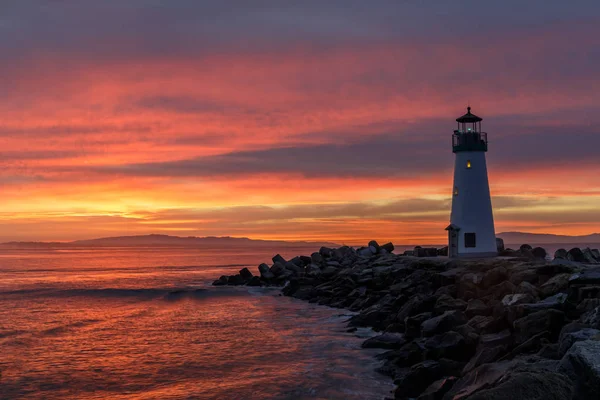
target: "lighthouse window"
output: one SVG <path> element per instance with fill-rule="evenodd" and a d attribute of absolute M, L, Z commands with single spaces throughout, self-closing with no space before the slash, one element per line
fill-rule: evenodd
<path fill-rule="evenodd" d="M 465 248 L 472 248 L 476 247 L 476 234 L 474 233 L 466 233 L 465 232 L 464 237 Z"/>
<path fill-rule="evenodd" d="M 470 169 L 472 165 L 471 162 L 471 160 L 467 160 L 467 164 L 466 165 L 467 169 Z"/>

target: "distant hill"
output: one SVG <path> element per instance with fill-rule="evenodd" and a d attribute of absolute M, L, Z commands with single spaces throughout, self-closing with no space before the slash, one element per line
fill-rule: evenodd
<path fill-rule="evenodd" d="M 546 234 L 542 234 L 519 232 L 505 232 L 497 234 L 497 236 L 503 239 L 505 243 L 516 244 L 563 244 L 583 244 L 600 243 L 600 233 L 594 233 L 589 235 L 577 236 Z"/>
<path fill-rule="evenodd" d="M 151 247 L 155 246 L 164 247 L 254 247 L 260 246 L 263 247 L 284 246 L 288 247 L 293 246 L 329 246 L 334 247 L 339 245 L 328 242 L 290 241 L 255 240 L 247 238 L 225 237 L 184 237 L 154 234 L 149 235 L 131 236 L 110 237 L 86 240 L 80 240 L 69 242 L 13 242 L 1 243 L 0 246 L 5 247 L 29 247 L 33 248 L 58 247 Z"/>

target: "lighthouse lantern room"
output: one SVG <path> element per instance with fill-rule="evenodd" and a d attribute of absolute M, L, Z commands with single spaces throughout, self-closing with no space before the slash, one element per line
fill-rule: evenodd
<path fill-rule="evenodd" d="M 481 118 L 471 113 L 471 107 L 468 107 L 466 114 L 456 119 L 458 126 L 453 135 L 452 147 L 455 155 L 454 180 L 452 199 L 451 224 L 447 227 L 449 242 L 449 257 L 487 257 L 497 255 L 497 249 L 485 154 L 488 148 L 487 133 L 481 131 Z"/>

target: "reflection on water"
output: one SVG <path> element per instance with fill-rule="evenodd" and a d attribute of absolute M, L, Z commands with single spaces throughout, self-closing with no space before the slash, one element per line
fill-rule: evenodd
<path fill-rule="evenodd" d="M 122 399 L 383 399 L 392 388 L 388 378 L 375 374 L 374 352 L 360 349 L 361 340 L 345 332 L 344 317 L 339 311 L 278 296 L 277 289 L 243 288 L 213 288 L 208 285 L 215 276 L 236 271 L 245 265 L 254 266 L 270 258 L 272 251 L 219 251 L 172 249 L 111 249 L 68 252 L 37 251 L 24 253 L 17 251 L 0 256 L 0 345 L 2 349 L 0 397 L 4 399 Z"/>

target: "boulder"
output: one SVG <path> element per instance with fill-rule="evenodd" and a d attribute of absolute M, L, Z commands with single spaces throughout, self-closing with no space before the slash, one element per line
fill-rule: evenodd
<path fill-rule="evenodd" d="M 323 256 L 318 252 L 313 252 L 311 255 L 311 262 L 317 264 L 321 264 L 323 261 Z"/>
<path fill-rule="evenodd" d="M 496 321 L 494 318 L 487 316 L 475 316 L 467 322 L 467 325 L 471 326 L 477 334 L 484 333 L 490 333 L 494 332 L 497 325 Z"/>
<path fill-rule="evenodd" d="M 441 400 L 444 395 L 449 391 L 457 380 L 457 377 L 450 376 L 438 380 L 432 383 L 416 400 Z"/>
<path fill-rule="evenodd" d="M 399 367 L 409 367 L 413 365 L 423 361 L 424 359 L 425 350 L 422 344 L 416 341 L 414 341 L 404 345 L 400 349 L 387 352 L 382 355 L 388 360 L 392 360 L 393 364 Z"/>
<path fill-rule="evenodd" d="M 568 287 L 571 274 L 566 273 L 556 275 L 549 280 L 540 287 L 540 295 L 543 297 L 548 297 L 560 292 L 566 291 Z"/>
<path fill-rule="evenodd" d="M 501 302 L 504 307 L 508 307 L 515 306 L 519 304 L 530 303 L 535 301 L 534 297 L 529 294 L 510 294 L 510 295 L 503 296 L 505 297 L 501 300 Z"/>
<path fill-rule="evenodd" d="M 430 360 L 426 360 L 422 362 L 414 365 L 410 369 L 407 374 L 395 382 L 398 386 L 395 393 L 395 399 L 402 399 L 416 397 L 420 394 L 435 381 L 443 377 L 443 372 L 442 368 L 438 362 Z"/>
<path fill-rule="evenodd" d="M 250 280 L 253 276 L 253 275 L 249 270 L 248 268 L 244 268 L 239 271 L 239 275 L 245 280 Z"/>
<path fill-rule="evenodd" d="M 502 345 L 498 345 L 500 346 L 481 347 L 477 350 L 475 355 L 471 359 L 463 369 L 463 375 L 484 364 L 493 362 L 499 359 L 502 355 L 506 353 L 507 347 Z"/>
<path fill-rule="evenodd" d="M 517 286 L 516 293 L 521 294 L 526 294 L 530 295 L 534 298 L 538 298 L 539 296 L 539 291 L 537 287 L 526 281 L 523 281 Z"/>
<path fill-rule="evenodd" d="M 381 246 L 381 247 L 382 250 L 386 250 L 388 253 L 392 253 L 395 247 L 394 247 L 393 243 L 389 242 Z"/>
<path fill-rule="evenodd" d="M 454 310 L 456 311 L 447 311 L 443 314 L 425 321 L 422 323 L 421 328 L 423 336 L 431 336 L 451 330 L 455 327 L 465 324 L 467 322 L 467 318 L 463 312 Z"/>
<path fill-rule="evenodd" d="M 380 246 L 377 241 L 373 240 L 371 240 L 368 244 L 368 248 L 370 249 L 373 254 L 377 254 L 379 252 L 380 248 Z"/>
<path fill-rule="evenodd" d="M 567 259 L 568 255 L 568 251 L 562 248 L 555 251 L 554 256 L 555 259 Z"/>
<path fill-rule="evenodd" d="M 449 331 L 429 338 L 425 341 L 424 345 L 426 349 L 426 358 L 431 359 L 438 360 L 442 358 L 447 358 L 453 360 L 461 360 L 465 361 L 469 359 L 472 353 L 467 345 L 463 336 L 458 333 L 453 331 Z"/>
<path fill-rule="evenodd" d="M 425 321 L 429 319 L 433 316 L 431 312 L 425 312 L 410 317 L 406 317 L 404 321 L 405 332 L 405 337 L 412 338 L 420 337 L 421 333 L 421 324 Z"/>
<path fill-rule="evenodd" d="M 361 257 L 372 257 L 375 253 L 369 248 L 371 247 L 364 247 L 366 248 L 361 248 L 357 250 L 357 254 Z"/>
<path fill-rule="evenodd" d="M 312 263 L 308 265 L 307 265 L 305 269 L 305 272 L 307 276 L 312 277 L 318 277 L 322 272 L 321 268 L 316 264 Z"/>
<path fill-rule="evenodd" d="M 591 327 L 596 329 L 600 329 L 600 307 L 596 307 L 595 309 L 587 312 L 583 315 L 580 318 L 582 322 L 583 323 Z"/>
<path fill-rule="evenodd" d="M 482 279 L 482 288 L 486 289 L 496 285 L 506 280 L 507 278 L 507 269 L 503 266 L 499 266 L 490 270 L 485 273 Z"/>
<path fill-rule="evenodd" d="M 508 294 L 513 294 L 516 290 L 516 286 L 508 280 L 503 282 L 489 288 L 486 292 L 486 296 L 488 296 L 493 299 L 499 300 Z"/>
<path fill-rule="evenodd" d="M 470 400 L 508 400 L 512 399 L 543 400 L 571 400 L 574 392 L 573 384 L 565 375 L 553 372 L 532 370 L 517 370 L 509 372 L 495 383 L 491 388 L 486 388 L 476 393 L 468 398 Z"/>
<path fill-rule="evenodd" d="M 582 250 L 584 259 L 585 259 L 585 262 L 591 264 L 598 264 L 599 260 L 598 261 L 594 254 L 590 248 L 585 248 L 587 249 Z"/>
<path fill-rule="evenodd" d="M 323 277 L 328 278 L 329 278 L 337 274 L 339 270 L 339 269 L 333 266 L 328 266 L 322 270 L 321 273 Z"/>
<path fill-rule="evenodd" d="M 492 386 L 506 374 L 510 370 L 514 368 L 517 364 L 514 360 L 494 363 L 487 363 L 480 366 L 471 371 L 459 379 L 451 389 L 443 398 L 445 400 L 465 400 L 482 389 Z"/>
<path fill-rule="evenodd" d="M 585 262 L 586 260 L 584 255 L 581 249 L 576 247 L 571 249 L 567 252 L 567 259 L 571 261 L 580 262 Z"/>
<path fill-rule="evenodd" d="M 467 304 L 464 300 L 456 299 L 448 295 L 441 295 L 437 300 L 433 310 L 437 314 L 441 314 L 446 311 L 459 310 L 463 311 L 467 308 Z"/>
<path fill-rule="evenodd" d="M 272 259 L 273 263 L 281 263 L 283 266 L 287 262 L 280 254 L 276 254 Z"/>
<path fill-rule="evenodd" d="M 478 349 L 486 347 L 490 348 L 498 346 L 509 348 L 513 343 L 513 336 L 510 330 L 506 329 L 501 332 L 481 335 Z"/>
<path fill-rule="evenodd" d="M 532 249 L 532 253 L 534 258 L 542 259 L 546 259 L 547 255 L 547 253 L 545 249 L 541 247 L 536 247 Z"/>
<path fill-rule="evenodd" d="M 592 340 L 587 340 L 574 343 L 562 359 L 560 363 L 559 370 L 569 376 L 576 383 L 577 399 L 590 399 L 597 398 L 600 388 L 600 341 Z"/>
<path fill-rule="evenodd" d="M 262 283 L 260 277 L 256 276 L 252 276 L 247 282 L 246 285 L 249 286 L 262 286 Z"/>
<path fill-rule="evenodd" d="M 303 275 L 304 273 L 304 267 L 302 267 L 292 262 L 287 262 L 285 265 L 285 269 L 292 272 L 294 275 L 299 276 Z"/>
<path fill-rule="evenodd" d="M 478 299 L 470 299 L 465 312 L 466 316 L 471 318 L 478 315 L 482 315 L 485 316 L 491 314 L 491 309 L 482 301 Z"/>
<path fill-rule="evenodd" d="M 523 253 L 528 251 L 532 251 L 533 249 L 531 245 L 527 244 L 524 244 L 520 246 L 519 251 Z"/>
<path fill-rule="evenodd" d="M 560 331 L 564 323 L 564 313 L 557 310 L 550 309 L 535 312 L 524 317 L 518 319 L 514 322 L 515 338 L 515 342 L 519 344 L 523 343 L 533 336 L 545 331 L 549 331 L 552 337 L 557 338 Z"/>
<path fill-rule="evenodd" d="M 222 275 L 219 279 L 215 280 L 212 284 L 214 286 L 223 286 L 228 284 L 228 276 Z"/>
<path fill-rule="evenodd" d="M 270 272 L 276 277 L 278 277 L 284 274 L 285 268 L 285 264 L 283 263 L 277 262 L 276 261 L 270 269 Z"/>
<path fill-rule="evenodd" d="M 275 276 L 270 270 L 269 266 L 267 264 L 263 263 L 258 266 L 258 268 L 259 272 L 262 278 L 268 281 L 269 280 L 273 279 Z"/>
<path fill-rule="evenodd" d="M 404 335 L 396 333 L 384 333 L 384 334 L 372 337 L 363 342 L 362 347 L 365 348 L 371 348 L 394 349 L 398 349 L 402 347 L 406 342 Z"/>
<path fill-rule="evenodd" d="M 572 332 L 564 332 L 564 328 L 561 332 L 559 340 L 559 345 L 558 354 L 560 357 L 564 356 L 574 343 L 586 340 L 593 339 L 600 340 L 600 330 L 591 328 L 582 328 Z M 600 356 L 599 359 L 600 362 Z"/>
<path fill-rule="evenodd" d="M 327 247 L 324 246 L 320 248 L 319 253 L 321 256 L 325 258 L 329 258 L 333 256 L 334 250 L 328 247 Z"/>

